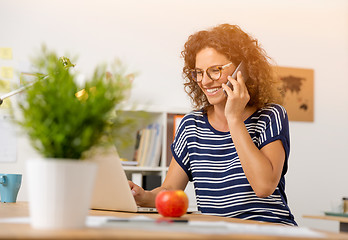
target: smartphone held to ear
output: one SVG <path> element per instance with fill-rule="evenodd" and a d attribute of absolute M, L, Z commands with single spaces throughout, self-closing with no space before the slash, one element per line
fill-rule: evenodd
<path fill-rule="evenodd" d="M 242 75 L 245 82 L 247 81 L 249 77 L 247 73 L 245 65 L 243 61 L 240 62 L 240 63 L 232 74 L 231 76 L 233 79 L 237 79 L 237 75 L 238 71 L 240 71 Z M 233 87 L 230 81 L 228 81 L 226 85 L 232 89 L 233 91 Z M 223 90 L 226 96 L 227 96 L 227 94 L 225 90 Z"/>

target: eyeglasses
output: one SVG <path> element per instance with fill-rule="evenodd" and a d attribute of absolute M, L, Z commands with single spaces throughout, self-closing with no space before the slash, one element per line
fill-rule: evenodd
<path fill-rule="evenodd" d="M 222 70 L 223 70 L 227 67 L 228 67 L 233 63 L 231 62 L 225 65 L 217 65 L 209 67 L 206 71 L 205 71 L 207 75 L 211 80 L 216 81 L 220 79 L 222 74 Z M 204 70 L 197 68 L 190 70 L 190 71 L 192 79 L 197 82 L 201 82 L 203 78 L 204 72 Z"/>

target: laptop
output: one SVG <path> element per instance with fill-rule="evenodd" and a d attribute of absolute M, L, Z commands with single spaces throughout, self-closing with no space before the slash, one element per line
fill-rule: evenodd
<path fill-rule="evenodd" d="M 97 162 L 98 168 L 91 204 L 91 209 L 100 210 L 134 212 L 157 212 L 156 208 L 138 207 L 130 189 L 126 175 L 117 152 L 116 148 L 112 147 L 106 150 L 98 149 L 94 151 L 94 157 L 91 157 L 93 161 Z"/>

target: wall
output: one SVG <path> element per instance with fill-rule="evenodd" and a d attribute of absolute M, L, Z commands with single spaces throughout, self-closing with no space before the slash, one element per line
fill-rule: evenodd
<path fill-rule="evenodd" d="M 88 76 L 97 63 L 110 62 L 117 56 L 127 65 L 129 70 L 139 72 L 132 93 L 132 100 L 167 107 L 186 107 L 190 106 L 182 87 L 180 51 L 188 36 L 198 30 L 226 22 L 238 24 L 246 31 L 258 38 L 271 57 L 281 66 L 312 68 L 315 72 L 315 119 L 313 123 L 291 122 L 291 151 L 289 172 L 287 176 L 287 192 L 290 205 L 299 225 L 329 230 L 338 230 L 338 223 L 301 218 L 305 214 L 321 214 L 327 210 L 343 196 L 348 196 L 347 181 L 348 158 L 346 154 L 348 125 L 344 122 L 348 119 L 348 12 L 348 2 L 344 0 L 268 0 L 264 1 L 252 0 L 217 0 L 213 1 L 197 0 L 184 0 L 168 1 L 152 0 L 108 1 L 56 0 L 50 1 L 0 0 L 0 47 L 13 47 L 14 59 L 11 63 L 18 72 L 29 69 L 28 59 L 39 50 L 42 43 L 55 50 L 61 55 L 68 53 L 79 57 L 76 63 L 78 70 Z M 16 163 L 0 164 L 0 172 L 23 172 L 26 157 L 36 156 L 25 138 L 20 137 L 18 143 L 18 159 Z M 19 195 L 20 200 L 27 200 L 25 183 Z"/>

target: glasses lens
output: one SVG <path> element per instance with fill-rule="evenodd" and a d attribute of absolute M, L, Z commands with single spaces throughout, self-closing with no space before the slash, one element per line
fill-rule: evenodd
<path fill-rule="evenodd" d="M 207 70 L 207 73 L 209 77 L 213 80 L 219 80 L 221 75 L 221 66 L 211 66 L 213 67 L 209 67 Z"/>
<path fill-rule="evenodd" d="M 191 70 L 191 76 L 193 79 L 193 80 L 197 81 L 201 81 L 203 74 L 204 73 L 200 70 L 194 69 L 195 70 Z"/>
<path fill-rule="evenodd" d="M 197 74 L 196 70 L 191 70 L 190 73 L 191 71 L 191 76 L 193 80 L 197 81 Z"/>

